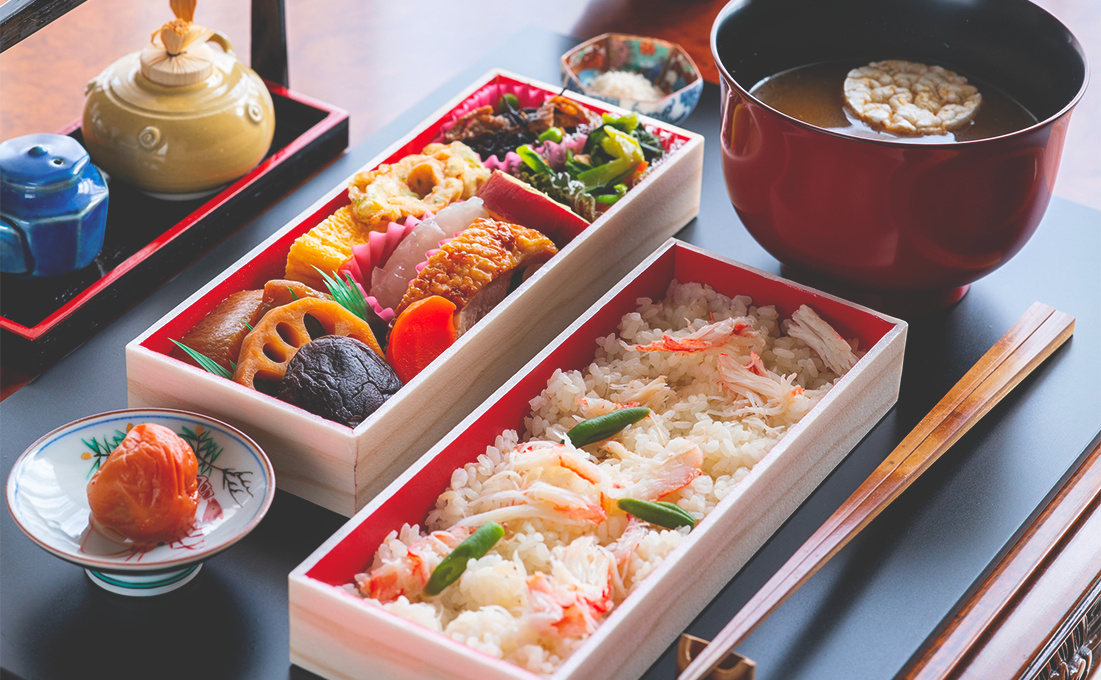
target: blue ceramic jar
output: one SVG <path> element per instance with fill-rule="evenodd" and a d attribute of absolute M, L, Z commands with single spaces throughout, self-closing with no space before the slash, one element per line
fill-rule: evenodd
<path fill-rule="evenodd" d="M 90 163 L 88 154 L 77 141 L 68 136 L 43 133 L 14 138 L 0 143 L 0 272 L 35 277 L 56 276 L 88 266 L 102 248 L 108 204 L 108 190 L 102 173 Z"/>

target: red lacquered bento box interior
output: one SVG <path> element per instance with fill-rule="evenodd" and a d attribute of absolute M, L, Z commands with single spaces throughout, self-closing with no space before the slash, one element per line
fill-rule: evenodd
<path fill-rule="evenodd" d="M 294 241 L 343 206 L 350 203 L 346 191 L 339 194 L 282 236 L 253 259 L 231 274 L 175 317 L 145 339 L 140 345 L 162 355 L 173 356 L 174 347 L 171 340 L 180 338 L 227 297 L 236 292 L 263 288 L 267 281 L 284 277 L 287 256 Z M 516 88 L 527 88 L 532 92 L 544 93 L 548 97 L 559 93 L 554 90 L 548 90 L 502 75 L 497 75 L 386 158 L 380 163 L 393 163 L 408 155 L 421 153 L 424 147 L 442 135 L 442 126 L 449 122 L 455 112 L 464 112 L 471 100 L 488 96 L 492 99 L 496 92 Z M 659 127 L 659 137 L 667 150 L 688 141 L 687 137 Z M 599 113 L 609 112 L 608 108 L 587 104 L 588 108 Z"/>
<path fill-rule="evenodd" d="M 406 524 L 422 524 L 439 496 L 450 483 L 453 471 L 479 457 L 503 430 L 512 428 L 522 433 L 524 418 L 530 414 L 529 401 L 541 392 L 556 369 L 581 369 L 593 361 L 597 338 L 616 332 L 622 316 L 637 309 L 638 298 L 662 299 L 672 279 L 682 282 L 703 282 L 726 296 L 749 295 L 757 306 L 774 304 L 782 318 L 788 318 L 801 304 L 808 304 L 846 338 L 859 338 L 859 349 L 868 350 L 894 327 L 892 323 L 869 312 L 798 287 L 786 281 L 766 277 L 683 246 L 676 244 L 651 264 L 479 417 L 433 460 L 391 496 L 306 573 L 309 577 L 334 586 L 352 582 L 354 575 L 365 571 L 386 534 Z"/>

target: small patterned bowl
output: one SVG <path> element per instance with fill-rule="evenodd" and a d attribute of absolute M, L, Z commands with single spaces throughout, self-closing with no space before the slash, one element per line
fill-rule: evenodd
<path fill-rule="evenodd" d="M 586 95 L 678 126 L 688 117 L 697 105 L 703 86 L 703 80 L 698 68 L 689 55 L 677 44 L 654 38 L 611 33 L 606 33 L 582 43 L 562 56 L 561 65 L 564 86 Z M 598 75 L 608 71 L 626 71 L 640 73 L 666 94 L 656 101 L 637 101 L 595 94 L 587 88 Z"/>
<path fill-rule="evenodd" d="M 275 489 L 274 475 L 270 462 L 257 444 L 238 430 L 215 419 L 187 412 L 167 409 L 126 409 L 85 417 L 50 432 L 31 445 L 14 464 L 7 483 L 7 505 L 17 525 L 39 546 L 64 560 L 84 567 L 91 581 L 110 592 L 132 596 L 152 596 L 178 589 L 196 576 L 203 561 L 236 543 L 258 525 L 272 503 Z M 155 423 L 175 431 L 198 453 L 200 501 L 196 513 L 196 524 L 189 536 L 151 549 L 137 549 L 129 540 L 121 544 L 90 529 L 86 489 L 89 479 L 134 424 Z"/>

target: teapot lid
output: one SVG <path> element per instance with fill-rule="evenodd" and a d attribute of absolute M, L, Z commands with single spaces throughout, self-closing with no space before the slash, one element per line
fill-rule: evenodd
<path fill-rule="evenodd" d="M 83 147 L 72 137 L 49 133 L 38 133 L 6 140 L 0 144 L 0 178 L 4 183 L 39 189 L 55 185 L 69 183 L 80 175 L 89 161 L 89 156 Z"/>
<path fill-rule="evenodd" d="M 213 67 L 213 54 L 205 44 L 213 32 L 193 22 L 196 0 L 171 0 L 171 8 L 176 17 L 153 33 L 151 44 L 140 53 L 140 66 L 142 75 L 156 84 L 170 87 L 195 84 L 203 81 L 211 74 Z"/>

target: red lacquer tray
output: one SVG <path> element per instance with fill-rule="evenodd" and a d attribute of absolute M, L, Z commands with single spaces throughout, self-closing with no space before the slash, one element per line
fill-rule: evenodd
<path fill-rule="evenodd" d="M 119 182 L 111 182 L 106 234 L 103 248 L 91 266 L 60 277 L 25 279 L 9 275 L 0 276 L 0 339 L 4 348 L 4 364 L 25 371 L 36 371 L 67 354 L 233 232 L 316 169 L 343 151 L 348 145 L 348 112 L 266 81 L 275 108 L 276 128 L 270 151 L 257 167 L 213 196 L 187 201 L 169 201 L 153 198 Z M 60 132 L 82 141 L 79 119 Z"/>

